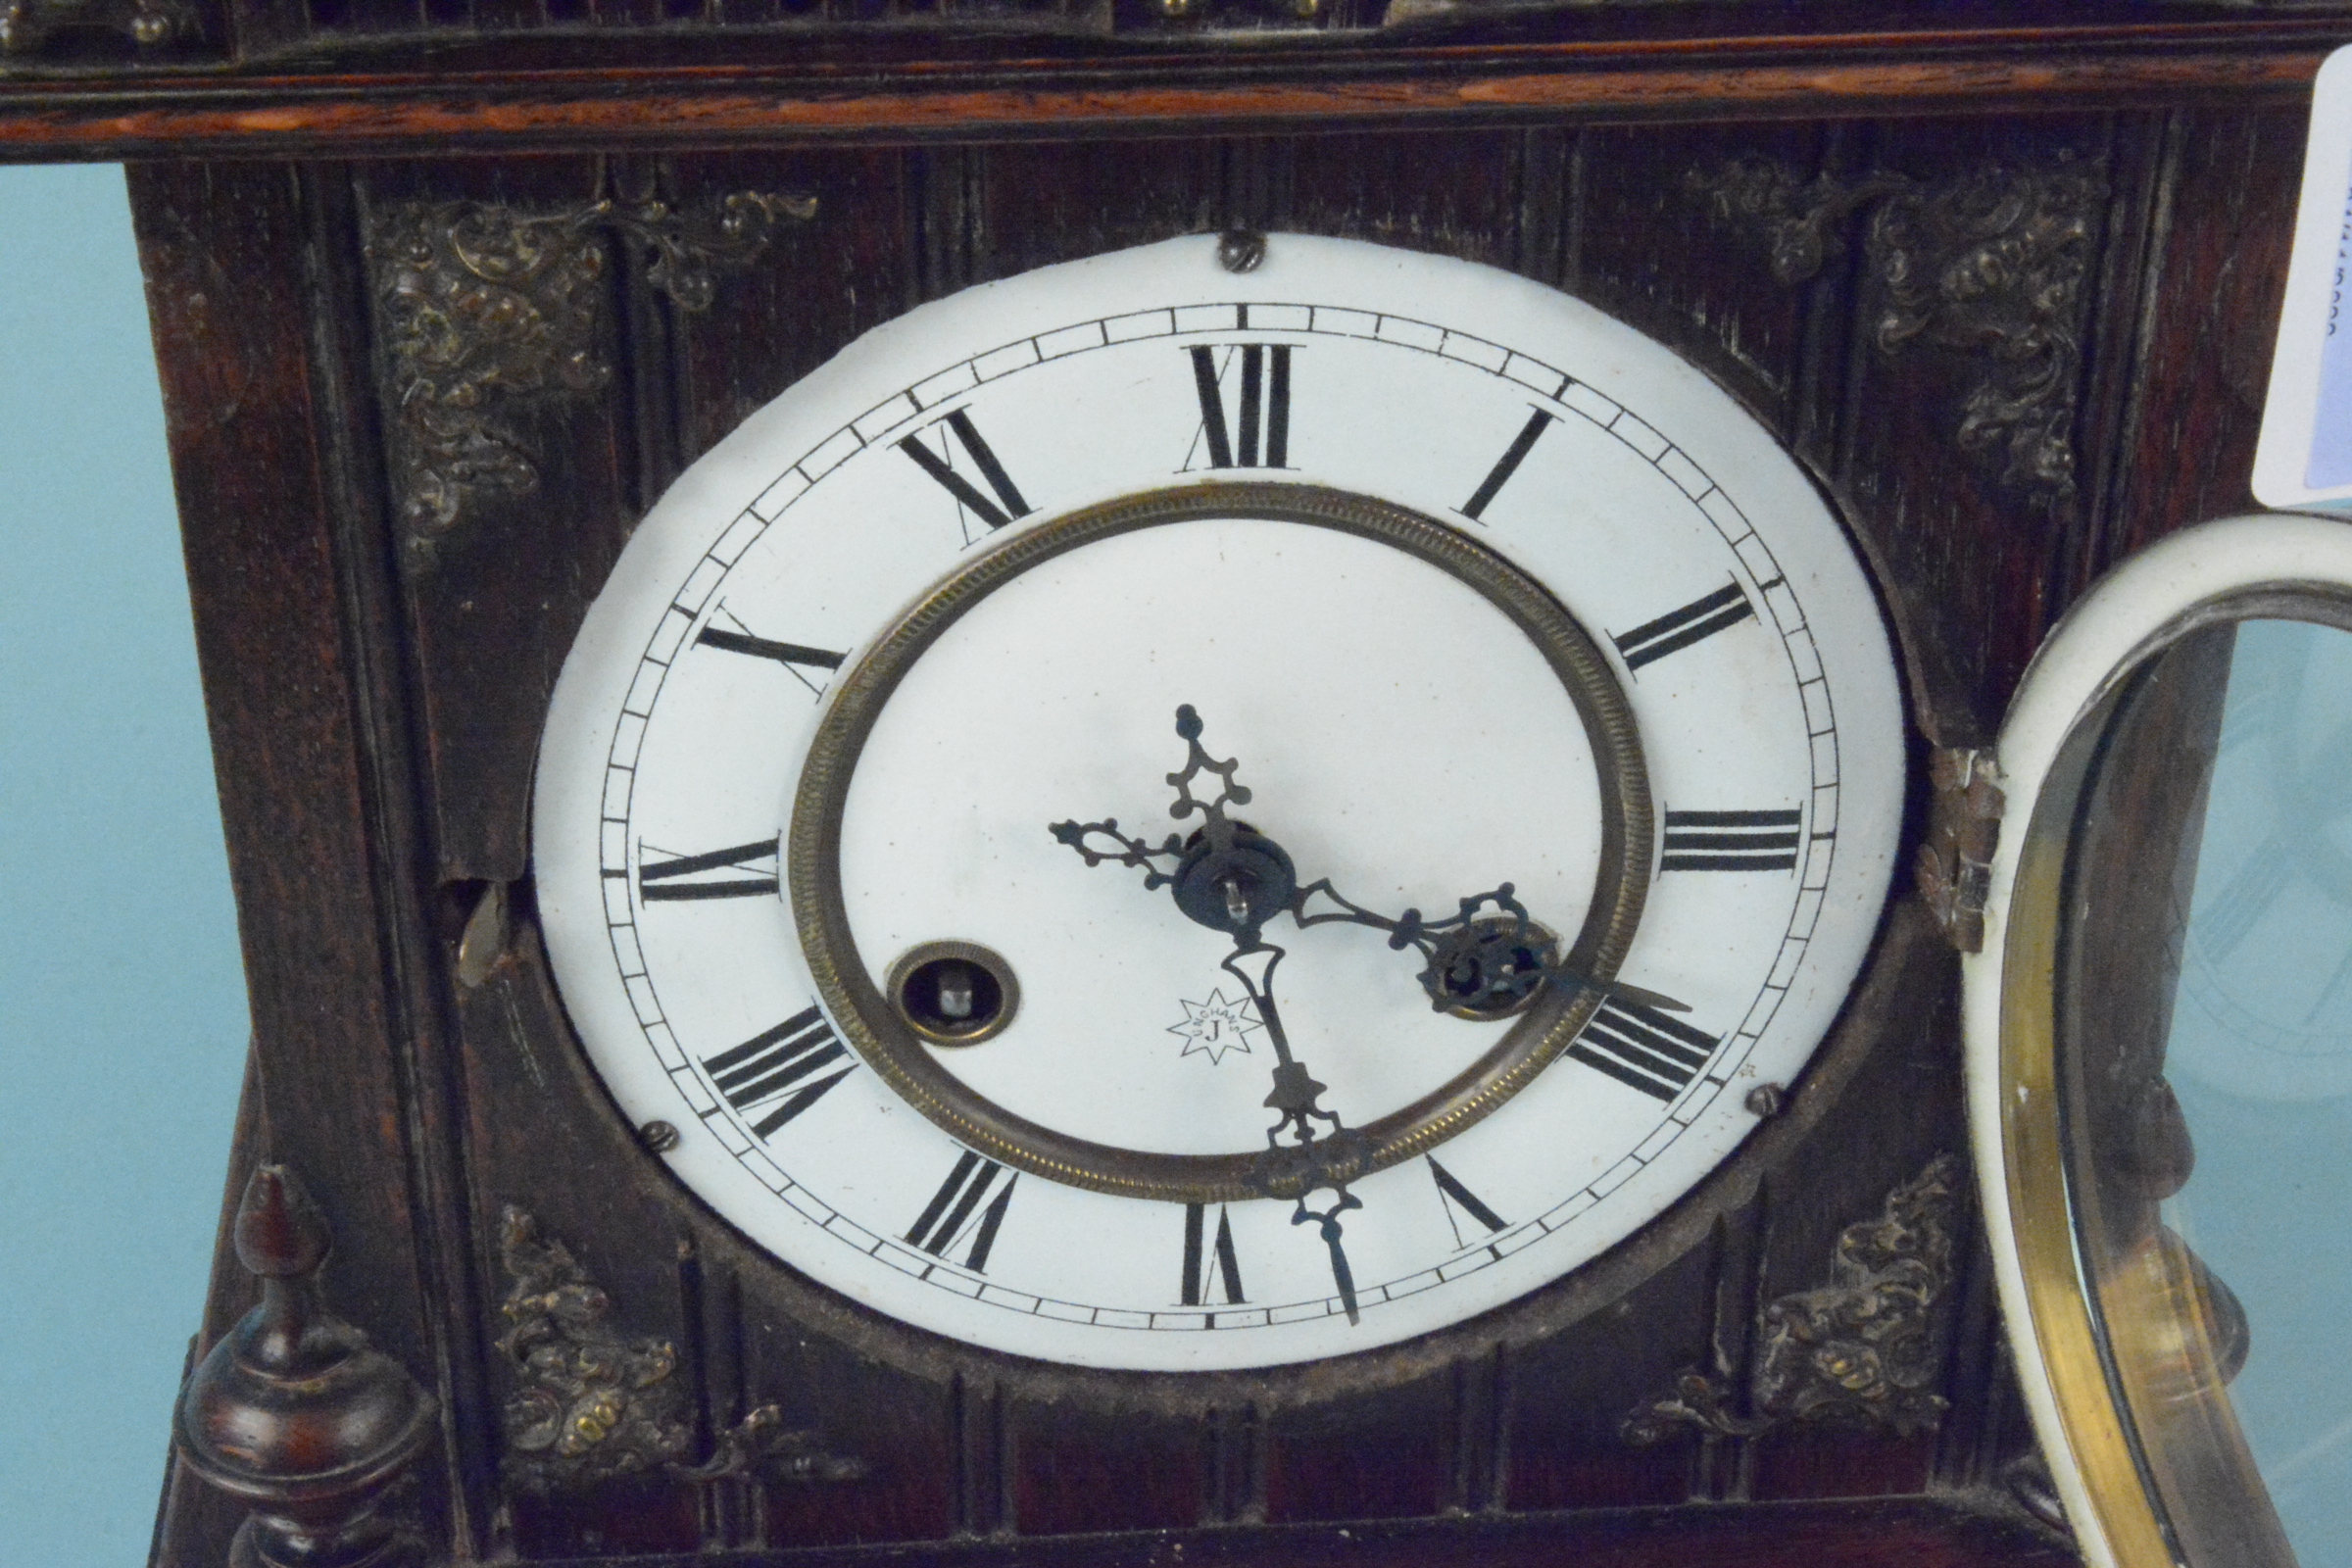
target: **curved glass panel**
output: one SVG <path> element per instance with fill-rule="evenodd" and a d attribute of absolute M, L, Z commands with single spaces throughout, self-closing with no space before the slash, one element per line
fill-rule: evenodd
<path fill-rule="evenodd" d="M 2049 1067 L 2075 1258 L 2113 1420 L 2167 1557 L 2194 1568 L 2319 1568 L 2352 1561 L 2352 1361 L 2337 1350 L 2352 1284 L 2352 634 L 2333 596 L 2269 592 L 2203 609 L 2162 637 L 2076 728 L 2042 793 L 2026 855 L 2057 855 Z"/>

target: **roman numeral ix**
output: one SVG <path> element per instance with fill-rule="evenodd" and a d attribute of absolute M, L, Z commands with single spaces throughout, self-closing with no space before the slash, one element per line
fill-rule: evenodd
<path fill-rule="evenodd" d="M 1602 1004 L 1566 1054 L 1656 1100 L 1671 1101 L 1690 1081 L 1712 1054 L 1719 1040 L 1661 1010 L 1614 999 Z"/>
<path fill-rule="evenodd" d="M 961 1265 L 974 1272 L 983 1272 L 1005 1214 L 1018 1175 L 973 1152 L 965 1151 L 904 1240 L 933 1256 L 948 1257 L 950 1249 L 969 1235 L 970 1241 Z M 994 1199 L 974 1223 L 973 1212 L 994 1190 Z"/>
<path fill-rule="evenodd" d="M 710 900 L 770 895 L 778 893 L 778 879 L 772 867 L 778 842 L 771 838 L 700 854 L 665 858 L 659 863 L 641 863 L 639 878 L 641 896 L 646 903 Z M 766 869 L 753 862 L 769 861 Z M 645 854 L 662 854 L 649 848 Z"/>
<path fill-rule="evenodd" d="M 1794 868 L 1800 834 L 1800 810 L 1793 808 L 1765 810 L 1666 810 L 1659 871 L 1744 871 L 1787 870 Z"/>
<path fill-rule="evenodd" d="M 1754 615 L 1754 610 L 1736 580 L 1702 598 L 1612 638 L 1630 671 L 1636 669 L 1687 648 Z"/>
<path fill-rule="evenodd" d="M 740 1113 L 781 1095 L 786 1097 L 754 1122 L 753 1130 L 763 1140 L 799 1116 L 856 1068 L 856 1062 L 811 1082 L 811 1075 L 848 1055 L 848 1051 L 813 1005 L 742 1044 L 705 1059 L 703 1064 L 720 1095 Z"/>
<path fill-rule="evenodd" d="M 992 529 L 1000 529 L 1032 510 L 985 439 L 979 433 L 966 411 L 958 409 L 930 428 L 945 426 L 949 433 L 941 439 L 945 457 L 920 440 L 920 432 L 904 437 L 897 445 L 914 464 Z M 952 466 L 954 451 L 959 444 L 994 495 L 987 495 Z"/>
<path fill-rule="evenodd" d="M 1190 349 L 1201 417 L 1201 436 L 1212 467 L 1286 467 L 1291 400 L 1291 346 L 1249 344 L 1226 350 L 1227 367 L 1239 364 L 1238 418 L 1229 424 L 1215 349 L 1200 345 Z"/>
<path fill-rule="evenodd" d="M 1186 1205 L 1181 1301 L 1184 1306 L 1201 1306 L 1212 1273 L 1227 1304 L 1241 1304 L 1245 1298 L 1227 1209 L 1221 1204 L 1212 1247 L 1206 1245 L 1205 1204 L 1190 1203 Z"/>

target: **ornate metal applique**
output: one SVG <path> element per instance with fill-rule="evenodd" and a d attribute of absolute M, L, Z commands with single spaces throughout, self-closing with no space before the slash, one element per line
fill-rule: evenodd
<path fill-rule="evenodd" d="M 2063 152 L 2050 163 L 2026 168 L 1989 163 L 1948 179 L 1929 183 L 1885 171 L 1848 182 L 1825 173 L 1805 182 L 1785 165 L 1751 158 L 1686 176 L 1720 220 L 1758 231 L 1767 243 L 1774 276 L 1786 284 L 1809 280 L 1840 247 L 1838 231 L 1851 214 L 1877 202 L 1867 234 L 1868 269 L 1880 293 L 1871 333 L 1883 353 L 1925 344 L 1966 356 L 1979 371 L 1959 410 L 1956 443 L 2000 481 L 2040 506 L 2071 509 L 2077 493 L 2077 418 L 2087 284 L 2109 188 L 2102 166 Z"/>
<path fill-rule="evenodd" d="M 1723 1436 L 1749 1437 L 1786 1423 L 1856 1425 L 1907 1436 L 1936 1429 L 1947 1402 L 1932 1390 L 1938 1377 L 1952 1272 L 1953 1230 L 1964 1177 L 1959 1158 L 1947 1152 L 1934 1158 L 1920 1176 L 1892 1191 L 1880 1217 L 1846 1227 L 1837 1244 L 1830 1286 L 1778 1298 L 1762 1313 L 1757 1360 L 1744 1402 L 1724 1386 L 1693 1369 L 1680 1377 L 1674 1393 L 1637 1407 L 1621 1428 L 1626 1441 L 1638 1445 L 1656 1444 L 1681 1425 Z"/>
<path fill-rule="evenodd" d="M 652 254 L 644 278 L 685 312 L 701 312 L 712 303 L 714 271 L 748 263 L 763 250 L 778 217 L 812 218 L 814 198 L 737 193 L 708 207 L 680 211 L 657 200 L 623 205 L 606 199 L 553 215 L 477 202 L 399 203 L 371 214 L 367 240 L 384 368 L 392 477 L 403 522 L 413 538 L 429 539 L 455 526 L 471 498 L 490 493 L 520 494 L 537 487 L 538 469 L 502 415 L 533 402 L 593 395 L 609 384 L 613 370 L 597 354 L 595 331 L 604 285 L 607 231 Z"/>
<path fill-rule="evenodd" d="M 1937 748 L 1930 754 L 1930 771 L 1933 790 L 1929 831 L 1914 865 L 1916 891 L 1952 946 L 1963 953 L 1983 950 L 1984 912 L 1989 886 L 1990 860 L 1996 848 L 2006 797 L 1995 782 L 1997 770 L 1990 751 L 1968 748 Z"/>
<path fill-rule="evenodd" d="M 0 57 L 34 51 L 62 32 L 98 28 L 123 35 L 145 50 L 155 49 L 180 34 L 196 31 L 195 20 L 186 8 L 167 0 L 0 0 Z"/>
<path fill-rule="evenodd" d="M 506 1470 L 510 1482 L 533 1493 L 571 1490 L 657 1469 L 696 1482 L 750 1475 L 792 1481 L 854 1480 L 867 1473 L 862 1460 L 833 1454 L 809 1432 L 784 1430 L 779 1406 L 759 1406 L 716 1440 L 710 1459 L 698 1465 L 685 1462 L 691 1446 L 686 1390 L 674 1377 L 679 1354 L 669 1341 L 625 1337 L 609 1323 L 612 1303 L 560 1243 L 541 1240 L 533 1217 L 510 1204 L 502 1213 L 500 1252 L 513 1283 L 501 1306 L 509 1327 L 496 1344 L 516 1373 L 517 1387 L 505 1405 Z"/>

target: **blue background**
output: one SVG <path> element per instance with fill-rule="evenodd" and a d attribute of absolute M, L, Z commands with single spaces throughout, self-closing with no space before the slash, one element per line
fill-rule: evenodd
<path fill-rule="evenodd" d="M 0 169 L 0 1561 L 53 1568 L 119 1568 L 145 1560 L 164 1471 L 171 1406 L 202 1304 L 249 1027 L 145 308 L 119 167 Z"/>

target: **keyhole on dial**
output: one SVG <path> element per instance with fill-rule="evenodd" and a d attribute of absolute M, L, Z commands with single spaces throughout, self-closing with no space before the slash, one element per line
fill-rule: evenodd
<path fill-rule="evenodd" d="M 974 1045 L 1003 1031 L 1017 1007 L 1018 988 L 1008 963 L 993 951 L 965 942 L 927 943 L 903 956 L 893 967 L 889 987 L 890 1002 L 902 1020 L 920 1037 L 933 1045 L 956 1047 Z"/>

